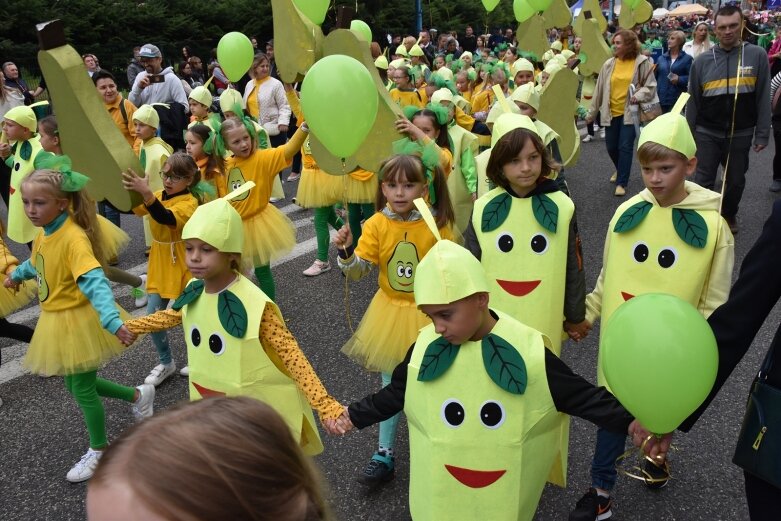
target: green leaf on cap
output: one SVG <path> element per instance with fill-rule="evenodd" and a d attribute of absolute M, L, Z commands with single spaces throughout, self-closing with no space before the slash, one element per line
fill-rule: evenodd
<path fill-rule="evenodd" d="M 180 296 L 177 298 L 172 306 L 172 309 L 179 311 L 185 306 L 197 299 L 202 293 L 204 289 L 204 282 L 201 280 L 195 280 L 188 284 Z"/>
<path fill-rule="evenodd" d="M 459 351 L 460 346 L 451 344 L 441 336 L 427 346 L 417 377 L 417 381 L 430 381 L 439 377 L 447 371 L 453 363 Z"/>
<path fill-rule="evenodd" d="M 524 394 L 528 379 L 525 362 L 518 351 L 504 339 L 494 334 L 490 334 L 482 339 L 482 355 L 485 368 L 490 378 L 501 388 L 513 394 Z"/>
<path fill-rule="evenodd" d="M 650 211 L 653 205 L 652 203 L 645 201 L 641 201 L 629 207 L 619 218 L 613 230 L 616 233 L 622 233 L 630 231 L 639 225 L 645 218 Z"/>
<path fill-rule="evenodd" d="M 708 228 L 705 220 L 696 210 L 674 208 L 672 212 L 672 217 L 675 230 L 678 235 L 684 242 L 693 247 L 698 248 L 704 248 L 707 242 L 708 234 Z"/>
<path fill-rule="evenodd" d="M 244 305 L 240 299 L 234 294 L 227 289 L 219 294 L 218 299 L 218 316 L 221 324 L 226 331 L 232 336 L 238 338 L 243 338 L 246 333 L 248 325 L 248 316 Z"/>
<path fill-rule="evenodd" d="M 538 223 L 544 228 L 553 233 L 556 233 L 559 210 L 557 205 L 550 197 L 545 194 L 539 194 L 532 197 L 532 207 L 534 216 Z"/>
<path fill-rule="evenodd" d="M 512 201 L 512 196 L 505 192 L 496 196 L 487 203 L 483 210 L 481 224 L 481 231 L 488 232 L 495 230 L 508 218 Z"/>

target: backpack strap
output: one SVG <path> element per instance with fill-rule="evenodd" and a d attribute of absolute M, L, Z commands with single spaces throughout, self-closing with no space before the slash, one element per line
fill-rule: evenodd
<path fill-rule="evenodd" d="M 119 109 L 124 121 L 125 125 L 129 124 L 128 123 L 128 117 L 127 110 L 125 104 L 127 100 L 123 98 L 119 106 Z"/>

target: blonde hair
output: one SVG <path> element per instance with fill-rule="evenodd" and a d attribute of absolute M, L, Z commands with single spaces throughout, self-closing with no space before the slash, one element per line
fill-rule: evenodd
<path fill-rule="evenodd" d="M 253 151 L 258 148 L 257 136 L 247 130 L 244 122 L 236 117 L 228 117 L 223 122 L 220 131 L 222 137 L 225 142 L 225 148 L 229 150 L 229 148 L 226 137 L 229 131 L 241 128 L 248 132 L 252 143 L 252 147 Z"/>
<path fill-rule="evenodd" d="M 130 428 L 105 451 L 90 484 L 90 488 L 119 483 L 131 489 L 134 496 L 144 505 L 166 519 L 199 520 L 229 519 L 237 521 L 253 519 L 272 519 L 282 521 L 312 521 L 332 518 L 322 494 L 319 474 L 294 440 L 285 421 L 267 404 L 248 397 L 216 397 L 192 402 L 185 402 Z"/>
<path fill-rule="evenodd" d="M 31 173 L 22 180 L 20 187 L 23 193 L 26 187 L 33 185 L 45 188 L 53 196 L 58 199 L 65 199 L 69 201 L 67 210 L 74 222 L 84 230 L 91 244 L 94 256 L 101 265 L 105 266 L 107 258 L 104 248 L 102 234 L 98 223 L 95 203 L 85 190 L 66 192 L 61 189 L 64 174 L 56 170 L 42 169 Z"/>
<path fill-rule="evenodd" d="M 676 31 L 673 31 L 668 34 L 668 38 L 671 37 L 675 37 L 678 41 L 681 48 L 686 41 L 686 37 L 684 32 L 679 30 L 674 30 Z"/>

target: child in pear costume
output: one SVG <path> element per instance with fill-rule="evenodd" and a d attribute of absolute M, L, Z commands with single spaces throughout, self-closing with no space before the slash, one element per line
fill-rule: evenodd
<path fill-rule="evenodd" d="M 576 415 L 617 432 L 626 433 L 633 418 L 605 388 L 597 388 L 573 372 L 545 346 L 545 336 L 489 305 L 490 287 L 483 267 L 467 250 L 448 240 L 439 240 L 420 263 L 414 286 L 415 303 L 434 323 L 423 328 L 392 375 L 390 383 L 379 392 L 350 405 L 340 419 L 325 424 L 331 434 L 343 433 L 353 427 L 364 428 L 404 410 L 408 419 L 410 446 L 409 503 L 413 520 L 476 520 L 507 521 L 532 519 L 545 484 L 547 473 L 558 452 L 559 412 Z"/>
<path fill-rule="evenodd" d="M 183 228 L 182 237 L 186 244 L 186 263 L 194 277 L 170 310 L 159 311 L 154 314 L 127 322 L 127 327 L 134 332 L 154 332 L 183 325 L 188 354 L 190 399 L 195 400 L 216 396 L 250 396 L 266 402 L 281 415 L 304 451 L 313 456 L 323 449 L 311 410 L 315 407 L 322 419 L 338 418 L 343 407 L 327 393 L 293 336 L 287 328 L 278 307 L 256 286 L 239 271 L 241 254 L 244 249 L 243 223 L 240 215 L 229 202 L 230 198 L 240 197 L 255 187 L 252 181 L 224 197 L 198 207 Z"/>
<path fill-rule="evenodd" d="M 417 198 L 427 196 L 433 207 L 441 233 L 447 237 L 452 237 L 451 231 L 453 216 L 444 175 L 438 167 L 439 153 L 437 148 L 430 146 L 423 152 L 423 158 L 412 155 L 397 155 L 385 161 L 380 168 L 380 189 L 377 212 L 365 222 L 360 240 L 354 249 L 350 227 L 341 228 L 334 241 L 339 249 L 338 265 L 349 280 L 357 280 L 366 275 L 376 266 L 379 272 L 378 281 L 379 287 L 353 336 L 341 350 L 368 370 L 381 373 L 384 386 L 390 382 L 390 373 L 403 358 L 406 349 L 416 336 L 420 328 L 428 324 L 429 320 L 416 309 L 412 292 L 418 264 L 434 243 L 434 238 L 412 202 Z M 395 473 L 394 446 L 399 415 L 390 415 L 380 425 L 378 450 L 358 478 L 360 482 L 372 487 L 391 479 Z"/>
<path fill-rule="evenodd" d="M 646 189 L 619 206 L 609 224 L 604 250 L 603 266 L 595 287 L 586 299 L 588 327 L 601 317 L 603 326 L 619 306 L 635 296 L 646 293 L 667 293 L 681 298 L 696 307 L 706 318 L 728 298 L 734 261 L 734 246 L 732 234 L 719 212 L 721 195 L 685 180 L 696 170 L 696 145 L 685 119 L 680 113 L 689 95 L 684 93 L 672 111 L 659 117 L 643 129 L 638 142 L 638 156 Z M 610 492 L 616 481 L 615 459 L 624 452 L 625 436 L 600 430 L 597 434 L 597 441 L 591 469 L 592 487 L 578 503 L 576 510 L 584 519 L 598 510 L 609 513 L 611 502 Z M 647 461 L 645 469 L 646 485 L 656 488 L 666 485 L 669 476 L 666 462 L 661 467 Z M 598 383 L 606 385 L 599 361 Z"/>
<path fill-rule="evenodd" d="M 514 318 L 546 335 L 546 344 L 555 355 L 560 356 L 564 322 L 568 329 L 575 328 L 585 333 L 585 279 L 573 203 L 553 179 L 558 168 L 537 132 L 537 127 L 529 117 L 515 114 L 502 114 L 497 120 L 493 136 L 495 143 L 490 152 L 487 174 L 496 187 L 476 201 L 472 219 L 465 235 L 465 244 L 482 263 L 488 276 L 494 305 Z M 549 477 L 550 482 L 566 487 L 569 428 L 569 417 L 560 415 L 560 451 Z"/>

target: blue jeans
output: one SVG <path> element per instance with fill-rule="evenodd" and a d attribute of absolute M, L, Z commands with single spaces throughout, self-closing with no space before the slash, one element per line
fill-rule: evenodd
<path fill-rule="evenodd" d="M 623 121 L 623 115 L 621 116 L 613 117 L 609 126 L 605 128 L 605 136 L 607 151 L 617 171 L 617 177 L 616 184 L 626 188 L 629 180 L 634 152 L 634 142 L 636 134 L 634 125 L 625 125 Z"/>
<path fill-rule="evenodd" d="M 98 203 L 98 213 L 104 217 L 118 227 L 120 227 L 121 217 L 121 213 L 108 203 L 104 201 Z"/>
<path fill-rule="evenodd" d="M 599 428 L 597 432 L 597 437 L 591 470 L 592 486 L 609 491 L 614 487 L 617 476 L 617 472 L 615 466 L 616 459 L 625 452 L 625 448 L 626 434 L 622 434 L 616 433 Z"/>
<path fill-rule="evenodd" d="M 158 353 L 161 364 L 167 365 L 172 362 L 172 358 L 166 331 L 151 333 L 152 340 Z M 169 299 L 163 299 L 158 293 L 148 293 L 147 314 L 151 314 L 159 310 L 165 309 L 168 305 Z"/>
<path fill-rule="evenodd" d="M 380 422 L 379 427 L 379 445 L 385 448 L 394 449 L 395 441 L 398 423 L 400 418 L 400 412 L 387 420 Z M 381 373 L 383 388 L 390 384 L 392 375 L 388 373 Z"/>

